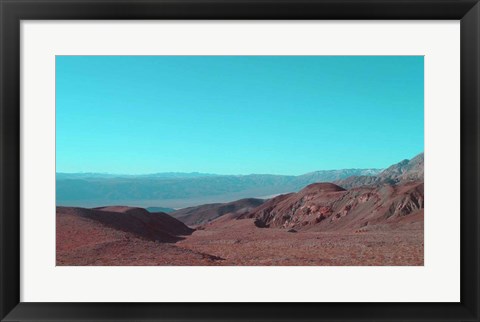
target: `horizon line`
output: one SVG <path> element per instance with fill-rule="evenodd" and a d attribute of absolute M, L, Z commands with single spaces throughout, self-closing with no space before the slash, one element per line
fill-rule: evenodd
<path fill-rule="evenodd" d="M 296 174 L 285 174 L 263 173 L 256 173 L 254 172 L 245 174 L 223 174 L 207 172 L 195 171 L 166 171 L 160 172 L 138 173 L 116 173 L 102 172 L 88 171 L 72 172 L 56 171 L 55 174 L 91 174 L 125 176 L 144 176 L 164 174 L 196 174 L 218 176 L 237 176 L 260 175 L 267 175 L 290 176 L 299 176 L 308 174 L 316 172 L 327 171 L 359 170 L 375 170 L 382 171 L 386 169 L 391 166 L 406 160 L 411 160 L 416 157 L 425 153 L 423 152 L 418 153 L 412 157 L 403 159 L 395 163 L 393 163 L 385 167 L 378 168 L 374 167 L 358 168 L 323 169 L 310 171 L 295 175 Z"/>
<path fill-rule="evenodd" d="M 255 173 L 233 174 L 224 174 L 204 172 L 194 171 L 187 172 L 175 171 L 156 172 L 146 173 L 120 173 L 98 172 L 94 172 L 90 171 L 84 172 L 56 172 L 56 174 L 92 174 L 101 175 L 124 176 L 148 176 L 166 174 L 194 174 L 216 176 L 238 176 L 261 175 L 266 175 L 289 176 L 300 176 L 316 172 L 333 171 L 358 170 L 369 170 L 382 171 L 386 169 L 386 167 L 382 168 L 350 168 L 332 169 L 328 169 L 316 170 L 302 173 L 297 175 L 293 174 L 286 174 L 264 173 Z"/>

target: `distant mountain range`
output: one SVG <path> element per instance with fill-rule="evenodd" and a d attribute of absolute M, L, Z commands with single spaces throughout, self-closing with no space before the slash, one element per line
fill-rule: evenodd
<path fill-rule="evenodd" d="M 333 182 L 342 187 L 348 189 L 368 185 L 380 185 L 386 183 L 393 184 L 404 181 L 408 181 L 423 180 L 424 172 L 424 153 L 421 153 L 410 160 L 406 159 L 385 169 L 377 175 L 369 176 L 355 175 L 344 179 L 333 181 Z"/>
<path fill-rule="evenodd" d="M 56 192 L 57 206 L 75 206 L 88 207 L 123 204 L 145 207 L 180 208 L 215 202 L 222 202 L 246 198 L 268 196 L 282 193 L 298 191 L 307 185 L 316 182 L 330 182 L 343 179 L 352 176 L 372 176 L 380 173 L 382 169 L 345 169 L 318 171 L 296 176 L 262 174 L 240 175 L 220 175 L 197 173 L 161 173 L 149 175 L 121 175 L 90 173 L 57 173 L 56 182 Z"/>
<path fill-rule="evenodd" d="M 262 198 L 292 192 L 297 192 L 309 184 L 321 182 L 332 182 L 346 189 L 385 182 L 394 182 L 407 177 L 416 178 L 423 177 L 423 153 L 410 160 L 404 160 L 384 170 L 380 169 L 350 169 L 317 171 L 297 176 L 262 174 L 238 175 L 220 175 L 194 172 L 188 173 L 169 172 L 146 175 L 123 175 L 92 173 L 57 173 L 56 180 L 56 198 L 58 206 L 71 206 L 90 207 L 125 204 L 148 208 L 152 211 L 160 211 L 171 212 L 173 208 L 176 209 L 212 203 L 222 203 L 247 198 Z"/>

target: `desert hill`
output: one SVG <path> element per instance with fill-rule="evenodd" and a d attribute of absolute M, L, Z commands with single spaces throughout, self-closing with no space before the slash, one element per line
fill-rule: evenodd
<path fill-rule="evenodd" d="M 221 203 L 209 204 L 181 209 L 170 213 L 171 216 L 190 226 L 194 226 L 204 224 L 213 220 L 221 216 L 229 214 L 229 215 L 238 216 L 249 212 L 264 203 L 263 199 L 248 198 L 226 203 Z"/>
<path fill-rule="evenodd" d="M 410 182 L 397 185 L 385 185 L 377 187 L 364 187 L 347 190 L 333 184 L 319 184 L 311 185 L 297 193 L 279 196 L 268 201 L 248 214 L 240 218 L 254 218 L 258 227 L 268 227 L 300 230 L 311 229 L 322 231 L 328 231 L 346 229 L 352 230 L 365 229 L 376 229 L 378 225 L 385 225 L 396 223 L 400 218 L 423 211 L 424 203 L 423 182 Z"/>
<path fill-rule="evenodd" d="M 162 213 L 152 216 L 151 220 L 145 220 L 141 211 L 126 209 L 130 207 L 116 207 L 107 211 L 78 208 L 58 207 L 56 217 L 56 265 L 81 266 L 89 265 L 102 266 L 112 265 L 117 266 L 148 265 L 217 265 L 217 261 L 223 261 L 220 257 L 179 247 L 175 244 L 170 242 L 158 242 L 162 240 L 175 241 L 181 240 L 180 236 L 174 236 L 178 233 L 191 234 L 192 230 L 172 218 L 158 221 L 158 217 L 163 217 Z M 120 224 L 112 223 L 111 219 L 118 219 L 125 216 L 132 226 L 124 227 L 126 221 L 119 219 Z M 145 231 L 138 231 L 138 227 L 144 227 Z M 120 210 L 117 214 L 113 214 L 114 210 Z"/>
<path fill-rule="evenodd" d="M 153 241 L 164 242 L 175 242 L 183 238 L 179 236 L 192 234 L 193 230 L 174 218 L 164 213 L 150 213 L 142 208 L 114 206 L 91 209 L 70 207 L 57 207 L 57 220 L 63 220 L 64 215 L 65 216 L 86 218 L 97 222 L 107 227 L 121 231 L 130 233 L 144 239 Z"/>

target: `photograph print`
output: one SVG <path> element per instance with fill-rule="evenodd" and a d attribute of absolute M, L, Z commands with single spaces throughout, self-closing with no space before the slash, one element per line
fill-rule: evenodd
<path fill-rule="evenodd" d="M 56 266 L 424 266 L 424 56 L 56 56 Z"/>

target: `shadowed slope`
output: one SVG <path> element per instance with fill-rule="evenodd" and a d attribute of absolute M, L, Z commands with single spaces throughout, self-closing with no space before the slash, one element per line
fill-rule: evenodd
<path fill-rule="evenodd" d="M 141 208 L 113 206 L 93 209 L 78 208 L 70 207 L 57 207 L 57 219 L 66 214 L 90 219 L 98 222 L 108 227 L 122 231 L 132 233 L 139 237 L 149 240 L 163 242 L 175 242 L 182 239 L 181 235 L 188 235 L 192 233 L 193 229 L 189 228 L 177 220 L 164 213 L 151 213 Z"/>
<path fill-rule="evenodd" d="M 165 239 L 165 234 L 157 231 L 153 239 L 149 235 L 139 234 L 134 229 L 104 224 L 106 217 L 112 215 L 105 211 L 102 215 L 100 210 L 58 207 L 56 217 L 56 264 L 62 266 L 84 266 L 88 265 L 103 266 L 119 266 L 170 265 L 217 265 L 217 262 L 222 260 L 220 257 L 179 247 L 172 243 L 159 242 L 158 239 Z M 118 209 L 117 216 L 122 216 L 129 212 L 134 214 L 137 210 Z M 173 218 L 164 222 L 166 229 Z M 179 226 L 172 230 L 178 230 Z M 181 231 L 192 231 L 183 229 Z M 136 222 L 137 218 L 131 221 Z"/>
<path fill-rule="evenodd" d="M 192 226 L 204 224 L 209 222 L 221 216 L 228 214 L 240 215 L 248 212 L 260 205 L 264 203 L 264 199 L 247 198 L 249 199 L 243 199 L 227 203 L 221 203 L 209 204 L 181 209 L 169 214 L 186 224 Z"/>

